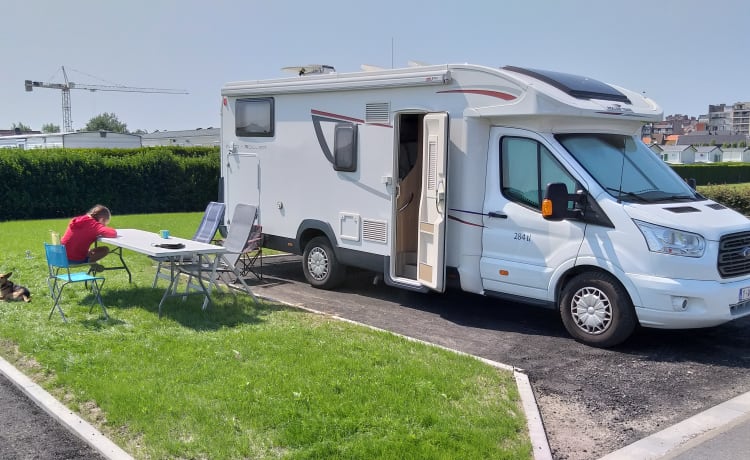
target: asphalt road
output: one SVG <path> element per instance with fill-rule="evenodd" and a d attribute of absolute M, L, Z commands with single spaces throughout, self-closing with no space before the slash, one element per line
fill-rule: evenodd
<path fill-rule="evenodd" d="M 257 294 L 308 307 L 517 367 L 528 375 L 537 399 L 554 459 L 595 459 L 672 425 L 706 409 L 750 390 L 750 318 L 707 329 L 676 331 L 641 329 L 626 343 L 614 349 L 599 349 L 580 344 L 569 337 L 555 311 L 458 292 L 442 294 L 420 294 L 373 283 L 373 275 L 366 272 L 350 273 L 344 286 L 336 291 L 323 291 L 311 288 L 304 280 L 299 259 L 290 257 L 264 259 L 265 282 L 254 287 Z"/>
<path fill-rule="evenodd" d="M 104 459 L 101 455 L 80 439 L 72 434 L 34 403 L 4 376 L 0 373 L 0 459 L 26 460 L 93 459 Z"/>

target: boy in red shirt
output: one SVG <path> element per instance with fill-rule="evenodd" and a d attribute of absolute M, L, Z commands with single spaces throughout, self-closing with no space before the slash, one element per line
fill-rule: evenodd
<path fill-rule="evenodd" d="M 60 242 L 66 246 L 67 258 L 71 264 L 91 264 L 93 272 L 102 271 L 103 267 L 95 262 L 106 256 L 109 252 L 109 248 L 102 246 L 89 249 L 99 236 L 108 237 L 116 237 L 117 233 L 115 229 L 107 226 L 111 218 L 110 210 L 102 205 L 96 205 L 84 215 L 75 217 L 71 220 Z"/>

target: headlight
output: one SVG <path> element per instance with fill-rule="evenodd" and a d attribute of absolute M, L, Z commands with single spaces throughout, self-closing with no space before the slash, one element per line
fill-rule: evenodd
<path fill-rule="evenodd" d="M 704 254 L 705 246 L 705 241 L 703 237 L 697 234 L 673 229 L 652 224 L 636 220 L 634 221 L 642 233 L 646 241 L 650 251 L 660 253 L 692 257 L 700 257 Z"/>

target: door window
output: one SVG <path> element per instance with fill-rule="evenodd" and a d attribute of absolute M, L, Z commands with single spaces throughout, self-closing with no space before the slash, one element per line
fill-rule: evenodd
<path fill-rule="evenodd" d="M 562 182 L 567 186 L 569 193 L 574 193 L 580 186 L 577 182 L 557 161 L 549 150 L 541 143 L 532 139 L 517 137 L 502 137 L 501 142 L 500 156 L 501 189 L 503 196 L 512 201 L 533 209 L 540 210 L 546 187 L 549 183 Z"/>

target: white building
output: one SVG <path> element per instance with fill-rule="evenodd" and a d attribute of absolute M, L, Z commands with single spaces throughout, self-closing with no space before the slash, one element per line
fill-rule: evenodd
<path fill-rule="evenodd" d="M 727 162 L 735 162 L 750 163 L 750 148 L 744 147 L 746 148 L 726 148 L 722 149 L 722 161 Z"/>
<path fill-rule="evenodd" d="M 696 154 L 696 148 L 691 145 L 662 145 L 660 154 L 662 159 L 667 163 L 674 164 L 691 164 L 695 162 Z"/>
<path fill-rule="evenodd" d="M 162 131 L 141 135 L 143 146 L 168 146 L 172 145 L 187 146 L 220 146 L 220 129 L 211 127 L 204 129 L 169 131 Z"/>
<path fill-rule="evenodd" d="M 134 134 L 118 133 L 103 131 L 93 132 L 53 133 L 35 134 L 25 134 L 0 137 L 0 148 L 16 148 L 27 149 L 50 148 L 138 148 L 142 146 L 141 136 Z"/>
<path fill-rule="evenodd" d="M 706 163 L 722 162 L 722 149 L 717 146 L 699 146 L 695 148 L 695 162 Z"/>

